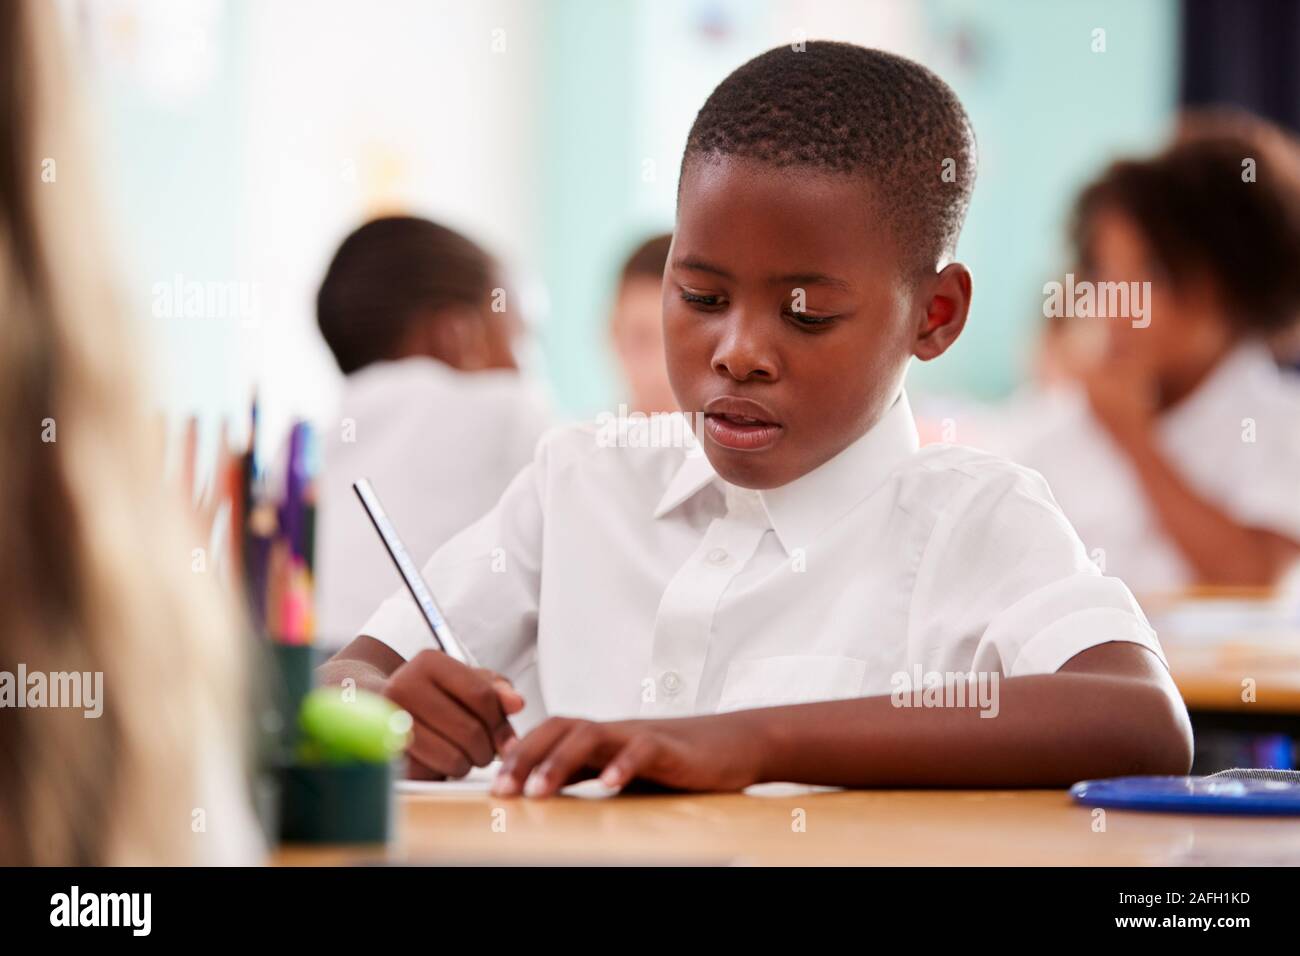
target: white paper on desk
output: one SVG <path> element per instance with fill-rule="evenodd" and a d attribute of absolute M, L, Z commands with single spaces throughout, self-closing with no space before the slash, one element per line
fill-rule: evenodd
<path fill-rule="evenodd" d="M 787 782 L 770 782 L 752 785 L 744 790 L 744 794 L 751 796 L 776 798 L 791 797 L 823 792 L 832 792 L 844 789 L 840 787 L 802 784 Z"/>
<path fill-rule="evenodd" d="M 449 781 L 397 780 L 396 785 L 397 793 L 420 794 L 429 794 L 463 792 L 488 792 L 500 766 L 499 760 L 486 767 L 472 769 L 464 778 Z M 790 797 L 811 793 L 835 791 L 842 788 L 779 782 L 752 785 L 744 790 L 745 795 L 764 797 Z M 561 791 L 565 795 L 589 799 L 603 799 L 614 795 L 618 792 L 603 785 L 596 778 L 569 785 Z"/>
<path fill-rule="evenodd" d="M 486 767 L 474 768 L 464 777 L 456 780 L 436 781 L 401 779 L 396 782 L 396 792 L 410 794 L 430 794 L 464 792 L 488 792 L 500 767 L 500 761 L 496 761 Z M 617 791 L 603 785 L 596 778 L 569 785 L 560 791 L 565 795 L 589 799 L 599 799 L 614 795 Z"/>

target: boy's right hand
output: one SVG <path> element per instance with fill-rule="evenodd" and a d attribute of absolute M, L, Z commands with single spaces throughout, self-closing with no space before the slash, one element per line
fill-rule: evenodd
<path fill-rule="evenodd" d="M 410 713 L 414 721 L 412 742 L 407 749 L 410 776 L 417 779 L 462 778 L 472 767 L 488 766 L 499 752 L 503 755 L 518 742 L 506 716 L 522 709 L 525 703 L 506 678 L 488 669 L 469 667 L 441 652 L 431 649 L 420 652 L 393 672 L 383 687 L 384 695 Z"/>

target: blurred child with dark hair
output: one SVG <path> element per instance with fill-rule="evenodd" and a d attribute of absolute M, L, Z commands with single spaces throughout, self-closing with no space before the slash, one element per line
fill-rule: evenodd
<path fill-rule="evenodd" d="M 660 234 L 645 240 L 630 254 L 621 271 L 611 315 L 610 332 L 623 376 L 632 410 L 647 413 L 676 411 L 677 404 L 668 379 L 665 360 L 662 314 L 662 280 L 672 239 L 671 234 Z"/>
<path fill-rule="evenodd" d="M 346 377 L 337 426 L 325 431 L 317 548 L 319 632 L 324 644 L 350 637 L 397 584 L 393 569 L 350 488 L 353 480 L 369 477 L 417 556 L 430 554 L 454 533 L 491 508 L 512 477 L 532 458 L 535 442 L 546 425 L 542 403 L 517 369 L 512 344 L 522 324 L 491 257 L 471 240 L 446 227 L 416 217 L 386 217 L 368 222 L 346 238 L 336 253 L 318 292 L 317 309 L 320 330 Z"/>
<path fill-rule="evenodd" d="M 1077 388 L 1011 457 L 1043 473 L 1064 510 L 1097 561 L 1139 591 L 1169 591 L 1195 585 L 1274 586 L 1300 556 L 1300 380 L 1280 368 L 1269 347 L 1295 325 L 1300 312 L 1300 149 L 1283 131 L 1252 117 L 1194 113 L 1185 119 L 1173 144 L 1154 158 L 1118 161 L 1082 192 L 1076 204 L 1072 235 L 1082 280 L 1090 281 L 1099 301 L 1107 288 L 1129 293 L 1126 313 L 1099 319 L 1104 345 L 1098 358 L 1079 371 Z"/>

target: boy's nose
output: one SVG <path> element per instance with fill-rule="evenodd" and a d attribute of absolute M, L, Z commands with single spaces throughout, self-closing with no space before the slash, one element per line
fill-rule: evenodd
<path fill-rule="evenodd" d="M 726 375 L 738 381 L 743 381 L 753 378 L 775 380 L 778 375 L 776 360 L 760 331 L 752 327 L 755 323 L 746 322 L 743 318 L 737 317 L 727 322 L 724 334 L 717 344 L 713 358 L 713 367 L 716 372 Z"/>

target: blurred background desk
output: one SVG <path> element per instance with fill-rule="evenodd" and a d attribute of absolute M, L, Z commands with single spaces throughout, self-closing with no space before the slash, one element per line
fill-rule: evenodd
<path fill-rule="evenodd" d="M 1191 714 L 1197 741 L 1196 773 L 1209 773 L 1234 765 L 1297 767 L 1296 742 L 1300 737 L 1300 611 L 1291 602 L 1257 590 L 1200 589 L 1185 595 L 1143 598 L 1142 603 L 1160 637 L 1174 678 Z"/>
<path fill-rule="evenodd" d="M 1064 791 L 864 791 L 777 793 L 781 795 L 736 794 L 622 797 L 596 800 L 566 797 L 541 801 L 501 800 L 480 792 L 399 796 L 399 835 L 389 847 L 328 848 L 284 847 L 272 857 L 278 865 L 403 864 L 456 864 L 953 865 L 1246 865 L 1293 864 L 1300 859 L 1300 828 L 1288 818 L 1240 818 L 1105 811 L 1104 830 L 1094 830 L 1100 821 L 1089 808 L 1073 804 Z M 803 833 L 793 829 L 799 818 L 807 825 Z"/>

